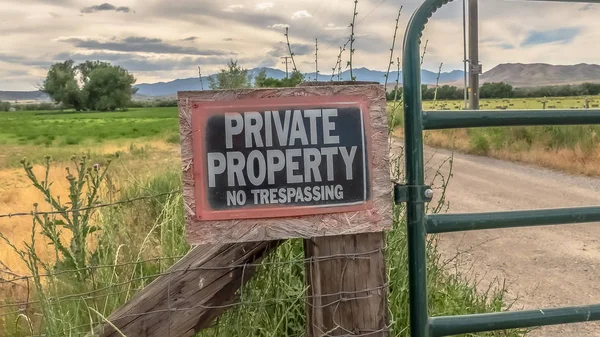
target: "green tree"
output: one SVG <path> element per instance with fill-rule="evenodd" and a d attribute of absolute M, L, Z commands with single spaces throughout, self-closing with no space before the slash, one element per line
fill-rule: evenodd
<path fill-rule="evenodd" d="M 255 78 L 255 87 L 268 87 L 272 88 L 289 87 L 294 87 L 301 83 L 304 79 L 304 75 L 298 71 L 293 71 L 291 75 L 287 78 L 279 79 L 272 78 L 266 76 L 266 70 L 263 68 Z"/>
<path fill-rule="evenodd" d="M 231 60 L 228 64 L 226 69 L 221 69 L 219 73 L 208 78 L 211 89 L 229 89 L 246 88 L 250 86 L 250 80 L 248 74 L 248 70 L 239 66 L 236 61 Z"/>
<path fill-rule="evenodd" d="M 91 73 L 94 70 L 100 67 L 111 67 L 111 64 L 107 62 L 97 61 L 86 61 L 80 64 L 76 67 L 77 71 L 78 69 L 79 75 L 84 86 L 89 82 Z"/>
<path fill-rule="evenodd" d="M 42 91 L 46 92 L 54 101 L 68 108 L 73 108 L 78 111 L 86 109 L 106 111 L 126 108 L 131 101 L 131 97 L 138 90 L 132 87 L 136 80 L 128 71 L 121 67 L 112 65 L 106 62 L 96 61 L 87 61 L 75 66 L 74 61 L 68 60 L 64 62 L 53 64 L 50 68 L 42 87 Z"/>
<path fill-rule="evenodd" d="M 114 66 L 107 64 L 94 66 L 89 72 L 86 77 L 82 76 L 84 82 L 83 93 L 86 103 L 86 107 L 91 110 L 106 111 L 113 111 L 120 108 L 125 108 L 130 104 L 132 96 L 138 89 L 132 87 L 136 80 L 133 75 L 129 74 L 128 71 L 118 66 Z"/>
<path fill-rule="evenodd" d="M 66 107 L 73 108 L 78 111 L 84 109 L 84 103 L 81 91 L 76 79 L 76 68 L 73 60 L 68 60 L 61 63 L 56 63 L 51 66 L 43 83 L 41 90 L 46 93 L 57 103 L 61 104 Z"/>
<path fill-rule="evenodd" d="M 388 101 L 401 100 L 403 96 L 403 87 L 401 86 L 397 87 L 399 88 L 395 88 L 386 94 L 386 98 Z"/>
<path fill-rule="evenodd" d="M 9 111 L 11 106 L 12 105 L 8 102 L 4 102 L 0 101 L 0 111 Z"/>
<path fill-rule="evenodd" d="M 282 87 L 294 87 L 301 83 L 304 79 L 304 76 L 298 71 L 296 70 L 292 72 L 291 76 L 288 77 L 281 80 L 282 84 Z"/>
<path fill-rule="evenodd" d="M 496 83 L 484 83 L 480 88 L 480 98 L 512 98 L 514 94 L 513 87 L 509 84 L 502 82 L 498 82 Z"/>

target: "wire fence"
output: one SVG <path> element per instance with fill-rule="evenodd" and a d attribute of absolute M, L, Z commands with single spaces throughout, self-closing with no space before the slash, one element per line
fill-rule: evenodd
<path fill-rule="evenodd" d="M 180 189 L 167 192 L 150 195 L 142 196 L 128 199 L 120 200 L 115 202 L 109 203 L 103 203 L 88 207 L 84 207 L 75 209 L 69 209 L 53 211 L 29 211 L 0 214 L 0 219 L 5 218 L 28 216 L 41 215 L 41 216 L 48 215 L 54 215 L 71 213 L 80 212 L 108 207 L 112 207 L 125 204 L 131 203 L 137 201 L 152 199 L 175 194 L 176 193 L 180 193 L 183 191 Z"/>
<path fill-rule="evenodd" d="M 254 246 L 215 245 L 221 258 L 200 263 L 181 263 L 198 248 L 185 245 L 182 192 L 180 188 L 143 188 L 146 191 L 167 190 L 167 192 L 97 203 L 89 207 L 43 211 L 0 213 L 0 220 L 8 221 L 14 217 L 75 216 L 84 211 L 103 210 L 108 212 L 96 212 L 102 225 L 116 213 L 120 214 L 110 230 L 124 232 L 118 242 L 110 242 L 114 249 L 103 252 L 108 255 L 80 268 L 44 268 L 25 275 L 12 271 L 0 262 L 0 336 L 22 337 L 45 336 L 172 336 L 189 335 L 189 331 L 182 332 L 181 327 L 195 320 L 188 330 L 202 327 L 201 337 L 226 336 L 304 336 L 309 328 L 323 336 L 384 336 L 389 329 L 397 336 L 405 336 L 408 322 L 406 236 L 402 230 L 394 230 L 387 235 L 386 247 L 363 251 L 306 257 L 302 240 L 281 241 L 258 248 Z M 366 327 L 353 326 L 342 320 L 347 313 L 366 307 L 374 308 L 390 298 L 390 304 L 389 321 L 383 319 L 375 325 Z M 334 286 L 314 292 L 306 284 L 315 265 L 324 270 L 336 270 Z M 389 265 L 379 284 L 370 284 L 356 278 L 361 273 L 372 274 L 371 264 L 375 257 L 383 259 L 384 254 Z M 309 316 L 312 311 L 328 311 L 326 315 L 335 324 L 327 326 Z M 431 186 L 445 191 L 446 179 L 435 173 Z M 403 223 L 404 209 L 399 205 L 393 215 L 398 223 Z M 445 159 L 439 166 L 448 166 L 452 170 L 452 159 Z M 146 232 L 136 233 L 136 226 L 146 226 Z M 148 303 L 136 304 L 141 298 Z M 146 199 L 154 201 L 135 204 Z"/>
<path fill-rule="evenodd" d="M 87 316 L 91 307 L 107 316 L 112 310 L 118 308 L 118 304 L 102 307 L 103 302 L 117 300 L 120 305 L 133 298 L 134 294 L 154 280 L 162 280 L 169 283 L 161 289 L 168 292 L 159 309 L 135 311 L 109 318 L 111 323 L 118 326 L 123 321 L 135 320 L 141 316 L 156 317 L 164 316 L 161 324 L 171 325 L 170 317 L 179 313 L 231 309 L 246 310 L 250 309 L 267 311 L 275 305 L 284 306 L 294 305 L 299 308 L 309 306 L 315 309 L 324 309 L 334 307 L 334 316 L 342 304 L 348 306 L 353 300 L 362 306 L 374 297 L 380 297 L 388 291 L 389 284 L 372 287 L 359 287 L 355 290 L 316 294 L 308 294 L 303 283 L 303 277 L 296 277 L 296 285 L 291 287 L 288 281 L 286 294 L 269 292 L 268 288 L 283 286 L 281 282 L 273 284 L 260 284 L 257 289 L 250 286 L 238 292 L 237 300 L 225 304 L 199 303 L 188 305 L 180 305 L 181 298 L 177 296 L 177 288 L 182 286 L 175 279 L 185 278 L 187 274 L 197 277 L 199 271 L 208 274 L 215 271 L 225 275 L 238 271 L 242 275 L 252 268 L 261 268 L 264 273 L 275 273 L 280 275 L 291 267 L 303 267 L 308 264 L 323 263 L 356 263 L 360 261 L 368 262 L 376 254 L 383 254 L 382 249 L 364 252 L 282 260 L 281 256 L 258 263 L 251 263 L 173 268 L 152 274 L 130 277 L 123 281 L 105 285 L 95 284 L 90 276 L 87 284 L 94 287 L 81 292 L 52 296 L 54 288 L 58 282 L 84 271 L 120 273 L 119 269 L 128 269 L 130 272 L 132 267 L 165 260 L 176 261 L 184 256 L 162 257 L 149 260 L 98 266 L 72 270 L 65 270 L 54 273 L 14 277 L 0 281 L 0 290 L 3 285 L 21 283 L 26 289 L 26 295 L 34 297 L 24 300 L 0 304 L 0 322 L 13 320 L 20 315 L 30 316 L 56 314 L 64 310 L 83 316 Z M 90 328 L 94 329 L 103 324 L 102 318 L 91 322 L 82 319 L 85 323 L 74 325 L 66 325 L 59 330 L 67 336 L 82 336 L 90 334 Z M 48 292 L 41 298 L 35 295 L 35 279 L 41 279 L 43 283 L 48 285 Z M 368 331 L 350 331 L 347 336 L 372 336 L 389 329 L 385 326 L 380 329 Z M 274 311 L 272 317 L 262 318 L 267 320 L 282 319 Z M 43 333 L 30 333 L 22 336 L 49 336 Z M 215 283 L 208 283 L 204 287 L 212 287 Z M 166 333 L 165 336 L 179 336 Z M 342 281 L 345 275 L 339 275 Z M 202 284 L 197 291 L 202 291 Z M 301 324 L 296 323 L 299 329 Z"/>
<path fill-rule="evenodd" d="M 215 317 L 225 311 L 215 324 L 207 324 L 199 336 L 225 336 L 238 335 L 277 336 L 281 335 L 298 336 L 305 334 L 307 321 L 306 310 L 330 310 L 333 317 L 343 317 L 342 312 L 351 306 L 362 307 L 374 299 L 384 300 L 390 286 L 387 282 L 374 286 L 367 284 L 348 288 L 347 271 L 351 264 L 369 264 L 375 255 L 384 255 L 383 249 L 309 257 L 305 257 L 301 241 L 277 242 L 278 249 L 243 250 L 233 255 L 229 253 L 234 244 L 222 249 L 222 257 L 200 264 L 177 264 L 196 248 L 192 247 L 186 254 L 167 256 L 129 256 L 130 260 L 121 260 L 117 249 L 113 263 L 94 264 L 81 268 L 46 270 L 23 275 L 10 270 L 6 265 L 0 263 L 0 335 L 25 337 L 44 336 L 122 336 L 129 328 L 136 324 L 154 326 L 152 336 L 180 336 L 181 332 L 178 328 L 182 316 L 199 317 L 206 315 Z M 104 209 L 167 196 L 181 197 L 181 188 L 166 192 L 141 196 L 108 203 L 100 203 L 91 207 L 42 212 L 20 212 L 0 214 L 0 218 L 48 216 L 79 212 L 94 209 Z M 319 264 L 340 268 L 339 289 L 318 293 L 307 291 L 306 278 L 307 269 Z M 389 329 L 388 325 L 362 329 L 346 329 L 344 324 L 340 323 L 329 331 L 323 331 L 323 335 L 350 336 L 377 336 Z M 123 312 L 118 309 L 145 294 L 152 282 L 161 288 L 152 294 L 155 304 L 134 306 Z M 235 289 L 225 298 L 219 299 L 211 295 L 225 288 Z M 319 322 L 312 322 L 314 329 L 323 329 Z M 100 326 L 115 332 L 101 332 Z"/>

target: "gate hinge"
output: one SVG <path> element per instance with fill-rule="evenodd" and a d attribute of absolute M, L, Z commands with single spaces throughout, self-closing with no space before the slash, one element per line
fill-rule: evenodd
<path fill-rule="evenodd" d="M 433 191 L 430 186 L 425 185 L 421 186 L 408 185 L 395 183 L 394 186 L 394 200 L 395 204 L 400 204 L 409 201 L 409 196 L 412 194 L 415 202 L 423 203 L 432 201 L 433 195 Z"/>

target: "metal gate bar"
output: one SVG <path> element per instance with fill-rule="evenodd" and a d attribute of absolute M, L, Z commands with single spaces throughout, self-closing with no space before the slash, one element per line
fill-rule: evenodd
<path fill-rule="evenodd" d="M 600 124 L 600 109 L 592 109 L 588 110 L 522 110 L 500 111 L 481 110 L 475 111 L 427 111 L 423 112 L 423 128 L 427 130 L 456 128 L 489 127 L 498 126 L 520 126 L 565 125 Z"/>
<path fill-rule="evenodd" d="M 432 337 L 506 329 L 600 320 L 600 305 L 550 309 L 430 318 L 428 314 L 426 274 L 426 233 L 440 233 L 454 231 L 590 222 L 600 220 L 600 207 L 466 214 L 425 215 L 425 203 L 429 201 L 428 188 L 424 183 L 423 129 L 432 129 L 501 126 L 534 125 L 600 124 L 600 110 L 535 110 L 501 111 L 422 112 L 420 65 L 420 39 L 426 24 L 433 14 L 450 0 L 425 0 L 410 19 L 404 38 L 403 65 L 404 108 L 405 123 L 404 128 L 406 164 L 406 182 L 395 189 L 397 202 L 406 202 L 409 268 L 410 324 L 412 337 Z M 557 2 L 584 3 L 600 3 L 600 0 L 557 0 Z"/>
<path fill-rule="evenodd" d="M 551 225 L 584 223 L 595 222 L 600 222 L 600 206 L 595 206 L 591 207 L 581 207 L 517 211 L 459 214 L 439 214 L 427 215 L 425 220 L 427 232 L 431 234 L 475 230 L 520 227 Z"/>
<path fill-rule="evenodd" d="M 430 319 L 429 324 L 430 336 L 435 337 L 488 331 L 493 330 L 526 328 L 528 327 L 582 322 L 587 321 L 600 320 L 600 305 L 557 308 L 521 311 L 455 316 L 435 317 Z"/>

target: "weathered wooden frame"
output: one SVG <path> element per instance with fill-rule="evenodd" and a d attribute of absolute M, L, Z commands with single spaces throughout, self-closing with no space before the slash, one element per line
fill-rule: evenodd
<path fill-rule="evenodd" d="M 183 179 L 183 189 L 187 240 L 192 244 L 223 243 L 235 242 L 264 241 L 293 238 L 302 238 L 380 232 L 392 228 L 392 184 L 389 167 L 388 120 L 386 109 L 385 91 L 381 85 L 375 84 L 363 85 L 338 85 L 308 86 L 278 89 L 249 89 L 178 92 L 178 98 Z M 209 221 L 198 221 L 195 214 L 196 207 L 192 144 L 193 140 L 192 113 L 192 105 L 194 101 L 204 101 L 312 96 L 330 96 L 332 95 L 355 96 L 364 96 L 369 107 L 371 130 L 370 146 L 373 152 L 369 154 L 372 167 L 371 176 L 373 208 L 363 211 L 265 219 L 256 219 Z"/>

